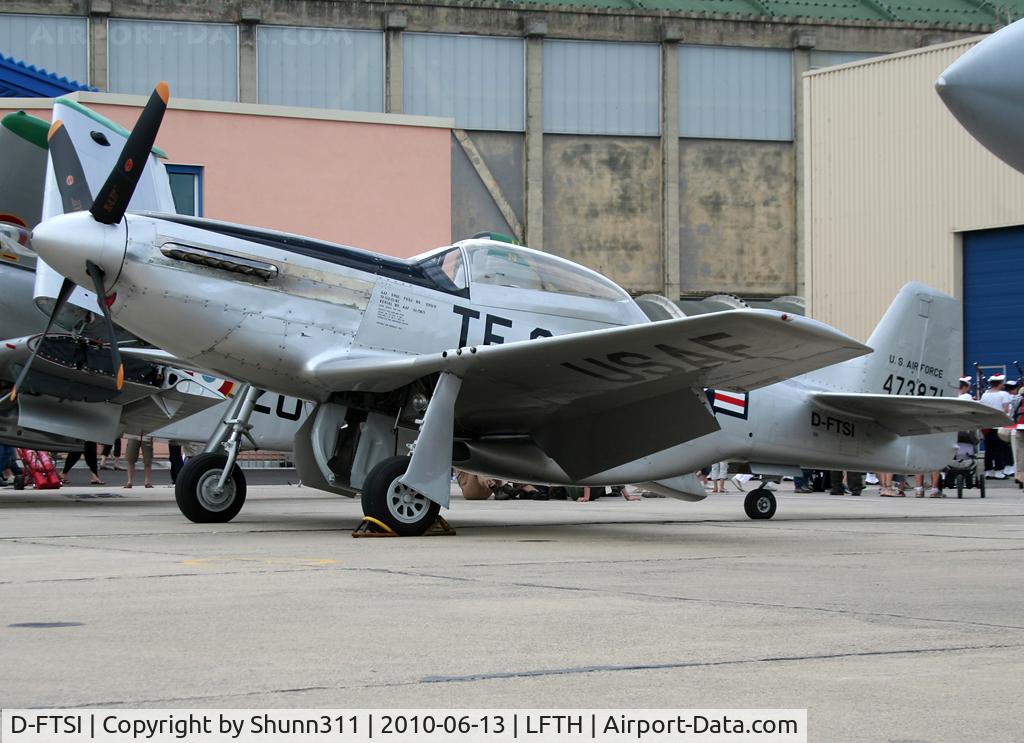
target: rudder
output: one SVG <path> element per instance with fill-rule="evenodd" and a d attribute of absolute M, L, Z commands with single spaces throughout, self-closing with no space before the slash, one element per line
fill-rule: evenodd
<path fill-rule="evenodd" d="M 868 355 L 819 372 L 821 380 L 830 377 L 828 386 L 845 391 L 902 395 L 956 397 L 962 352 L 962 310 L 960 302 L 949 295 L 917 282 L 909 282 L 901 288 L 866 343 L 875 351 Z"/>

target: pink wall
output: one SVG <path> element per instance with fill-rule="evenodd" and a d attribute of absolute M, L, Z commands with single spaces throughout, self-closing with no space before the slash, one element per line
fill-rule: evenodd
<path fill-rule="evenodd" d="M 168 153 L 168 162 L 204 166 L 204 216 L 292 232 L 403 257 L 451 242 L 450 130 L 441 128 L 290 118 L 172 109 L 167 110 L 156 144 Z M 140 108 L 90 103 L 88 107 L 131 129 Z M 40 111 L 35 114 L 49 120 L 50 111 Z"/>

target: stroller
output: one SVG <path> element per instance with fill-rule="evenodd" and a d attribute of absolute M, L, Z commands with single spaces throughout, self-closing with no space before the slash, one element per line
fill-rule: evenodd
<path fill-rule="evenodd" d="M 983 471 L 979 475 L 979 469 L 976 457 L 978 440 L 976 432 L 961 432 L 958 436 L 957 451 L 952 462 L 942 471 L 942 479 L 945 489 L 956 489 L 958 499 L 962 498 L 964 489 L 980 488 L 980 498 L 985 498 L 985 479 Z"/>

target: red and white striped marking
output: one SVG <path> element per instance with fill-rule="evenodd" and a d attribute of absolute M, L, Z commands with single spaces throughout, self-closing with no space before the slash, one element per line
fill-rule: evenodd
<path fill-rule="evenodd" d="M 715 390 L 714 392 L 713 405 L 714 409 L 739 415 L 745 415 L 747 406 L 747 393 L 738 393 Z"/>

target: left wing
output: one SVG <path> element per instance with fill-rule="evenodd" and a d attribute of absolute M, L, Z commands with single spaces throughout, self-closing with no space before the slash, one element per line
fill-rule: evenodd
<path fill-rule="evenodd" d="M 325 358 L 307 372 L 324 388 L 334 391 L 361 390 L 385 392 L 431 374 L 447 371 L 462 381 L 453 410 L 456 434 L 468 437 L 529 436 L 575 480 L 719 430 L 717 422 L 708 410 L 703 387 L 751 390 L 870 352 L 869 348 L 832 328 L 812 320 L 764 310 L 738 310 L 525 341 L 399 358 Z"/>
<path fill-rule="evenodd" d="M 1008 416 L 977 401 L 951 398 L 861 393 L 816 393 L 811 397 L 812 402 L 822 407 L 844 415 L 872 421 L 901 436 L 919 435 L 1004 426 L 1012 422 Z"/>

